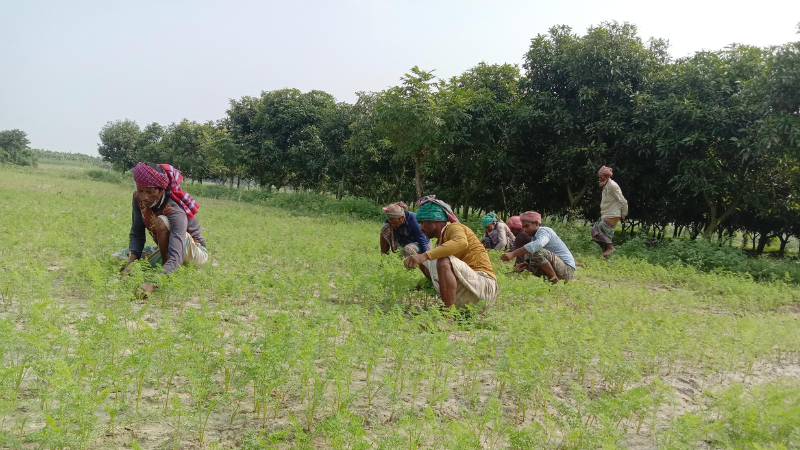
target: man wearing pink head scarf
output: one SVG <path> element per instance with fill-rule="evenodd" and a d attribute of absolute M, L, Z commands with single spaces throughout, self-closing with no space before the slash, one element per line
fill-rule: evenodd
<path fill-rule="evenodd" d="M 573 279 L 576 266 L 574 258 L 564 242 L 560 238 L 552 228 L 541 226 L 542 217 L 538 212 L 528 211 L 519 216 L 525 233 L 532 237 L 531 241 L 520 248 L 502 255 L 501 260 L 506 261 L 522 256 L 526 257 L 526 262 L 515 265 L 515 271 L 520 272 L 527 269 L 537 276 L 546 276 L 553 285 L 561 280 L 568 281 Z"/>
<path fill-rule="evenodd" d="M 129 235 L 129 247 L 113 254 L 118 258 L 126 261 L 123 271 L 134 261 L 145 258 L 152 266 L 162 265 L 161 273 L 166 274 L 189 262 L 199 265 L 204 264 L 208 258 L 208 250 L 197 219 L 198 205 L 191 196 L 179 187 L 183 177 L 179 171 L 170 165 L 139 162 L 132 170 L 136 186 L 132 200 L 132 223 Z M 145 296 L 155 290 L 156 286 L 152 284 L 145 284 L 140 289 L 140 293 Z M 148 233 L 156 246 L 145 246 Z"/>
<path fill-rule="evenodd" d="M 531 241 L 531 238 L 523 230 L 522 222 L 519 215 L 516 215 L 509 218 L 507 224 L 509 228 L 514 236 L 514 239 L 512 243 L 511 250 L 512 251 L 519 249 Z M 525 255 L 517 257 L 516 262 L 517 264 L 521 264 L 525 262 Z"/>
<path fill-rule="evenodd" d="M 599 185 L 603 188 L 600 207 L 601 211 L 601 217 L 599 221 L 593 225 L 591 232 L 592 239 L 601 247 L 603 257 L 607 260 L 609 255 L 615 251 L 612 241 L 614 234 L 615 227 L 620 220 L 624 221 L 628 213 L 628 206 L 627 201 L 623 195 L 619 186 L 615 181 L 611 179 L 613 172 L 611 168 L 603 165 L 599 170 L 598 175 Z"/>

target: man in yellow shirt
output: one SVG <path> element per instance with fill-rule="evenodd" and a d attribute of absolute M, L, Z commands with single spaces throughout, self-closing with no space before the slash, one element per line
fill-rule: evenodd
<path fill-rule="evenodd" d="M 435 288 L 440 294 L 446 307 L 454 306 L 461 307 L 481 301 L 494 302 L 498 293 L 497 281 L 486 249 L 470 228 L 460 223 L 448 204 L 430 195 L 419 200 L 416 217 L 422 231 L 427 237 L 437 239 L 436 247 L 423 253 L 407 257 L 404 262 L 406 268 L 410 270 L 418 267 L 433 283 Z"/>

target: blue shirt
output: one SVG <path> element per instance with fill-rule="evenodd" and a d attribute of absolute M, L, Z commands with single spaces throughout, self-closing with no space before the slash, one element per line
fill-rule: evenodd
<path fill-rule="evenodd" d="M 400 246 L 403 247 L 411 243 L 417 243 L 420 248 L 420 252 L 423 253 L 430 249 L 430 241 L 422 232 L 418 223 L 416 220 L 416 214 L 413 212 L 405 211 L 405 220 L 399 227 L 392 227 L 395 236 Z M 389 223 L 387 218 L 386 223 Z"/>
<path fill-rule="evenodd" d="M 532 240 L 523 247 L 530 253 L 534 253 L 543 248 L 550 251 L 561 259 L 566 264 L 574 269 L 576 268 L 575 261 L 571 253 L 563 241 L 558 236 L 554 230 L 548 227 L 541 226 L 537 231 Z"/>

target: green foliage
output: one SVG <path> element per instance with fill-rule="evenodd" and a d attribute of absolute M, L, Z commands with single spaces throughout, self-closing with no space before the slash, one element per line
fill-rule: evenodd
<path fill-rule="evenodd" d="M 103 169 L 110 169 L 113 167 L 101 158 L 80 153 L 71 153 L 59 152 L 41 149 L 34 149 L 33 152 L 40 160 L 44 160 L 48 163 L 53 164 L 59 164 L 69 162 L 83 163 L 99 167 Z"/>
<path fill-rule="evenodd" d="M 109 255 L 128 244 L 132 182 L 109 183 L 68 176 L 63 167 L 45 166 L 39 169 L 1 168 L 0 194 L 10 214 L 0 214 L 0 441 L 8 447 L 67 449 L 109 447 L 142 447 L 408 449 L 545 448 L 588 449 L 622 447 L 645 441 L 650 447 L 689 448 L 707 442 L 720 447 L 797 445 L 797 380 L 771 385 L 777 374 L 792 376 L 800 358 L 800 342 L 796 313 L 800 290 L 782 279 L 764 283 L 725 271 L 707 273 L 686 264 L 658 265 L 631 255 L 602 260 L 584 225 L 552 215 L 545 218 L 574 251 L 579 266 L 574 282 L 556 285 L 522 274 L 511 274 L 496 251 L 489 252 L 501 291 L 496 304 L 465 311 L 444 311 L 419 271 L 406 271 L 400 258 L 379 253 L 380 210 L 366 200 L 307 192 L 280 192 L 196 183 L 186 185 L 201 205 L 199 216 L 211 256 L 211 263 L 160 276 L 146 262 L 137 262 L 128 276 L 119 276 L 120 264 Z M 160 286 L 146 301 L 135 296 L 133 290 L 147 280 Z M 690 400 L 705 406 L 687 416 L 679 407 Z M 724 391 L 731 380 L 744 381 L 748 389 Z M 711 266 L 702 253 L 693 260 Z M 479 230 L 477 215 L 466 222 Z"/>
<path fill-rule="evenodd" d="M 35 167 L 37 164 L 37 157 L 34 151 L 28 147 L 29 141 L 25 132 L 17 129 L 11 130 L 0 131 L 0 163 L 6 163 L 21 166 L 31 166 Z"/>
<path fill-rule="evenodd" d="M 747 389 L 740 384 L 718 392 L 710 393 L 702 415 L 687 414 L 676 419 L 677 426 L 663 434 L 665 448 L 694 448 L 699 441 L 706 441 L 714 448 L 754 448 L 791 449 L 800 447 L 800 386 L 795 379 L 763 384 Z"/>
<path fill-rule="evenodd" d="M 682 239 L 655 242 L 638 237 L 629 240 L 619 247 L 619 255 L 643 259 L 652 263 L 668 267 L 677 264 L 688 265 L 707 272 L 732 272 L 746 274 L 759 281 L 771 281 L 782 280 L 800 284 L 800 269 L 794 261 L 774 261 L 766 257 L 754 258 L 748 257 L 743 250 L 725 245 L 720 246 L 717 242 L 704 239 L 698 239 L 693 241 Z"/>

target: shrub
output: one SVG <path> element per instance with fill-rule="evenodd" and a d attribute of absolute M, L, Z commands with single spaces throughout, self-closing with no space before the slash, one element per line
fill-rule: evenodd
<path fill-rule="evenodd" d="M 725 246 L 720 246 L 713 241 L 700 238 L 694 241 L 682 239 L 673 240 L 653 241 L 638 237 L 629 240 L 618 248 L 618 254 L 643 259 L 653 264 L 664 266 L 679 264 L 691 266 L 706 272 L 718 272 L 725 271 L 750 274 L 757 281 L 790 280 L 796 283 L 800 282 L 800 267 L 795 263 L 789 260 L 775 261 L 765 257 L 751 258 L 741 249 Z"/>

